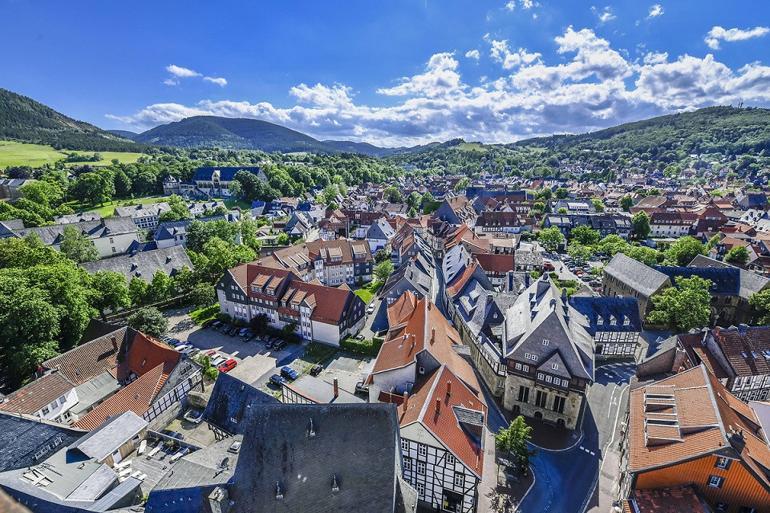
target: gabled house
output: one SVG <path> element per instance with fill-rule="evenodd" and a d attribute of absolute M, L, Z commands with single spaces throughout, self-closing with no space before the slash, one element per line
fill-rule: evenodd
<path fill-rule="evenodd" d="M 73 228 L 93 242 L 100 258 L 105 258 L 126 253 L 133 243 L 138 242 L 139 237 L 136 225 L 130 219 L 120 218 L 108 218 L 103 220 L 85 221 L 30 228 L 12 226 L 3 237 L 17 237 L 22 238 L 32 234 L 37 235 L 44 244 L 59 251 L 62 242 L 65 229 L 69 227 Z M 10 222 L 6 221 L 6 225 Z"/>
<path fill-rule="evenodd" d="M 472 204 L 466 196 L 454 196 L 445 198 L 434 214 L 436 218 L 454 225 L 466 224 L 471 227 L 475 226 L 476 214 Z"/>
<path fill-rule="evenodd" d="M 508 371 L 503 399 L 504 407 L 515 415 L 521 414 L 572 429 L 576 428 L 586 389 L 594 379 L 593 337 L 585 330 L 585 318 L 568 301 L 546 275 L 526 288 L 506 312 L 503 339 L 503 351 Z"/>
<path fill-rule="evenodd" d="M 127 281 L 137 278 L 147 282 L 151 281 L 156 273 L 162 273 L 173 277 L 185 268 L 192 269 L 193 266 L 185 249 L 181 246 L 171 246 L 166 248 L 134 252 L 130 254 L 80 264 L 86 271 L 92 274 L 101 271 L 109 271 L 116 272 L 124 276 Z"/>
<path fill-rule="evenodd" d="M 602 292 L 606 296 L 630 296 L 636 298 L 638 302 L 640 315 L 643 319 L 651 305 L 650 298 L 657 293 L 671 285 L 671 281 L 667 275 L 619 252 L 612 259 L 604 268 Z"/>
<path fill-rule="evenodd" d="M 646 490 L 687 485 L 692 485 L 714 510 L 729 512 L 770 511 L 770 450 L 757 410 L 739 400 L 728 391 L 702 364 L 664 379 L 631 390 L 630 399 L 628 435 L 628 471 L 631 490 Z M 762 403 L 757 403 L 756 408 L 762 408 Z"/>
<path fill-rule="evenodd" d="M 371 224 L 365 233 L 364 237 L 369 244 L 370 249 L 372 253 L 376 253 L 377 251 L 386 247 L 395 235 L 395 231 L 393 227 L 385 218 L 379 218 Z"/>
<path fill-rule="evenodd" d="M 151 230 L 156 228 L 162 214 L 171 210 L 170 205 L 166 202 L 157 202 L 159 203 L 133 205 L 129 206 L 116 207 L 113 214 L 117 217 L 130 219 L 139 229 Z"/>
<path fill-rule="evenodd" d="M 584 316 L 586 323 L 583 328 L 593 337 L 595 358 L 604 360 L 617 359 L 635 359 L 640 346 L 639 341 L 642 329 L 642 324 L 639 314 L 639 309 L 637 299 L 632 297 L 606 297 L 574 296 L 569 299 L 569 304 Z"/>

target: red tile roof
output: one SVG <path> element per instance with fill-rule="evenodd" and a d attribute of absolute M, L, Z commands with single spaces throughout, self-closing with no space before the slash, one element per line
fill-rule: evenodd
<path fill-rule="evenodd" d="M 141 417 L 148 411 L 154 399 L 168 377 L 164 372 L 164 364 L 158 364 L 157 366 L 145 373 L 102 403 L 76 422 L 73 426 L 84 429 L 94 429 L 100 426 L 109 418 L 127 411 L 132 411 Z"/>
<path fill-rule="evenodd" d="M 120 347 L 126 340 L 128 328 L 122 327 L 112 332 L 85 343 L 69 351 L 43 362 L 42 366 L 47 369 L 56 369 L 64 375 L 75 385 L 79 385 L 106 371 L 111 372 L 117 365 L 117 355 Z"/>
<path fill-rule="evenodd" d="M 5 401 L 0 404 L 0 410 L 15 413 L 34 414 L 44 407 L 68 392 L 76 386 L 67 379 L 65 375 L 59 372 L 53 372 L 31 382 L 20 389 L 6 396 Z"/>
<path fill-rule="evenodd" d="M 475 261 L 469 265 L 466 266 L 462 273 L 454 277 L 452 281 L 446 286 L 446 294 L 451 297 L 456 296 L 464 287 L 473 275 L 478 265 Z"/>
<path fill-rule="evenodd" d="M 169 346 L 153 339 L 138 331 L 135 336 L 124 346 L 118 367 L 118 380 L 122 382 L 127 380 L 134 376 L 140 376 L 160 365 L 165 378 L 173 371 L 181 357 L 180 353 Z"/>
<path fill-rule="evenodd" d="M 486 273 L 503 274 L 515 270 L 515 266 L 514 255 L 508 254 L 477 254 L 475 257 L 481 267 Z"/>
<path fill-rule="evenodd" d="M 401 429 L 417 421 L 436 436 L 451 453 L 477 476 L 481 476 L 483 465 L 483 448 L 479 440 L 475 439 L 462 426 L 455 409 L 460 408 L 483 414 L 483 421 L 486 421 L 487 405 L 447 367 L 443 365 L 425 380 L 416 384 L 412 395 L 397 408 Z"/>

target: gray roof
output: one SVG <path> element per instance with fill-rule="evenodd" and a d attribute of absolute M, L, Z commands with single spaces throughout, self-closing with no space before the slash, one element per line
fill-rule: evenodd
<path fill-rule="evenodd" d="M 32 233 L 37 234 L 46 245 L 50 245 L 59 244 L 65 228 L 72 227 L 78 230 L 90 239 L 95 239 L 123 234 L 136 233 L 137 229 L 135 224 L 129 219 L 112 218 L 102 219 L 102 220 L 44 226 L 14 230 L 15 235 L 19 237 L 24 237 Z"/>
<path fill-rule="evenodd" d="M 368 513 L 391 513 L 396 507 L 396 483 L 399 472 L 398 455 L 398 424 L 394 404 L 359 404 L 307 405 L 289 404 L 263 405 L 253 410 L 243 442 L 230 494 L 234 503 L 230 509 L 232 513 L 251 513 L 257 503 L 265 511 L 286 512 L 307 511 L 310 504 L 314 513 L 360 511 L 364 504 Z M 333 482 L 340 488 L 336 491 L 332 490 Z M 275 497 L 279 490 L 282 498 Z"/>
<path fill-rule="evenodd" d="M 73 214 L 69 214 L 57 216 L 54 217 L 54 221 L 58 224 L 70 224 L 82 222 L 87 221 L 97 221 L 102 219 L 101 214 L 95 211 L 90 211 L 88 212 L 82 212 Z"/>
<path fill-rule="evenodd" d="M 190 224 L 191 224 L 195 221 L 206 222 L 227 220 L 223 214 L 219 216 L 213 216 L 204 218 L 162 222 L 158 224 L 153 238 L 155 241 L 169 239 L 174 239 L 175 235 L 181 234 L 185 234 Z"/>
<path fill-rule="evenodd" d="M 90 273 L 94 273 L 98 271 L 113 271 L 124 275 L 130 281 L 134 276 L 149 282 L 158 270 L 172 276 L 186 266 L 192 270 L 193 266 L 184 248 L 180 246 L 171 246 L 171 247 L 118 256 L 93 262 L 87 262 L 80 265 Z"/>
<path fill-rule="evenodd" d="M 770 279 L 764 277 L 758 274 L 744 269 L 738 268 L 726 262 L 716 260 L 703 255 L 698 255 L 690 262 L 689 267 L 706 268 L 735 268 L 739 269 L 739 278 L 740 282 L 739 289 L 739 294 L 741 298 L 748 299 L 755 293 L 759 292 L 766 288 L 770 283 Z"/>
<path fill-rule="evenodd" d="M 100 374 L 81 384 L 76 387 L 78 402 L 71 410 L 73 414 L 79 416 L 87 412 L 92 406 L 120 390 L 120 383 L 109 371 L 105 371 Z"/>
<path fill-rule="evenodd" d="M 124 217 L 128 218 L 154 216 L 159 216 L 165 212 L 170 211 L 171 207 L 167 202 L 157 202 L 159 203 L 147 204 L 143 204 L 119 207 L 115 207 L 115 215 L 119 217 Z"/>
<path fill-rule="evenodd" d="M 524 353 L 537 355 L 537 368 L 544 367 L 556 355 L 563 363 L 560 369 L 566 366 L 570 376 L 593 380 L 594 376 L 593 339 L 584 326 L 588 324 L 584 316 L 571 306 L 564 297 L 560 296 L 558 288 L 544 275 L 523 292 L 506 312 L 505 328 L 504 353 L 506 357 L 514 356 L 521 361 L 525 361 Z M 553 372 L 549 364 L 547 372 Z M 549 340 L 547 345 L 543 344 L 543 340 Z"/>
<path fill-rule="evenodd" d="M 656 292 L 665 284 L 670 281 L 668 276 L 622 253 L 617 253 L 612 259 L 604 268 L 604 272 L 624 283 L 644 296 L 648 297 Z"/>
<path fill-rule="evenodd" d="M 68 427 L 57 423 L 46 421 L 30 416 L 0 412 L 0 472 L 27 467 L 41 462 L 57 449 L 69 445 L 85 434 L 85 431 Z"/>
<path fill-rule="evenodd" d="M 88 457 L 101 462 L 148 426 L 148 422 L 131 411 L 127 411 L 112 418 L 70 446 L 72 450 L 77 449 Z"/>
<path fill-rule="evenodd" d="M 365 402 L 363 399 L 338 387 L 338 394 L 335 399 L 333 384 L 308 374 L 300 376 L 297 380 L 284 384 L 284 387 L 293 390 L 303 396 L 317 404 L 346 403 L 361 403 Z"/>

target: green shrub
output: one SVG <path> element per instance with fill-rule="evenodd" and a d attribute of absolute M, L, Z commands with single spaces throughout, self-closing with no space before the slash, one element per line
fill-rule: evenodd
<path fill-rule="evenodd" d="M 340 342 L 340 347 L 353 353 L 368 356 L 376 356 L 384 340 L 384 339 L 377 337 L 370 339 L 359 340 L 349 336 L 344 339 Z"/>

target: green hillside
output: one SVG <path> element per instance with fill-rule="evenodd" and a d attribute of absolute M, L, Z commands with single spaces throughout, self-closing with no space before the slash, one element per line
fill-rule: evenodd
<path fill-rule="evenodd" d="M 0 88 L 0 140 L 12 140 L 52 146 L 56 149 L 65 149 L 95 151 L 141 151 L 141 146 L 91 125 L 68 117 L 46 106 L 27 97 Z"/>

